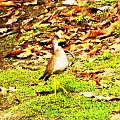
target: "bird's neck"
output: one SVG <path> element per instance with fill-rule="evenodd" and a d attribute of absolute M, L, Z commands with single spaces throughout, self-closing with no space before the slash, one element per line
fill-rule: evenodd
<path fill-rule="evenodd" d="M 54 53 L 56 53 L 54 52 L 62 47 L 60 45 L 59 47 L 57 40 L 55 38 L 53 41 Z"/>

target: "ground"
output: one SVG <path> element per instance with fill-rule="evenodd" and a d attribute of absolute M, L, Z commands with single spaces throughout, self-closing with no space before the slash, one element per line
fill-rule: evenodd
<path fill-rule="evenodd" d="M 19 6 L 16 10 L 15 15 L 10 16 L 18 20 L 17 22 L 12 19 L 13 34 L 0 34 L 0 54 L 0 119 L 3 120 L 97 120 L 120 120 L 120 48 L 120 37 L 119 2 L 112 0 L 110 1 L 104 0 L 96 2 L 87 1 L 79 3 L 77 6 L 71 5 L 64 5 L 60 2 L 42 5 L 42 7 L 39 12 L 28 12 L 32 9 L 37 11 L 42 3 L 38 0 L 38 3 L 26 6 Z M 44 81 L 39 81 L 39 77 L 43 75 L 47 61 L 52 55 L 53 48 L 50 41 L 56 34 L 59 38 L 58 43 L 63 47 L 67 54 L 67 56 L 71 65 L 67 69 L 67 70 L 57 75 L 52 75 L 48 81 L 48 83 L 44 85 Z M 60 82 L 68 92 L 68 94 L 64 93 L 61 88 L 57 85 L 57 96 L 55 99 L 53 84 L 54 79 L 60 80 Z M 106 6 L 112 8 L 106 10 L 100 11 L 95 8 Z M 21 23 L 20 31 L 13 25 Z M 29 20 L 29 18 L 34 18 L 26 24 L 24 20 Z M 4 20 L 0 27 L 4 28 L 2 25 L 7 25 Z M 18 14 L 22 11 L 23 15 L 22 17 Z M 41 10 L 41 15 L 38 14 Z M 20 17 L 19 20 L 16 16 Z M 96 9 L 99 12 L 95 12 Z"/>

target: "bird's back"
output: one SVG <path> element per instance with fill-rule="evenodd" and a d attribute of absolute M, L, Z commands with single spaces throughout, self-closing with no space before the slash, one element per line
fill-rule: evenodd
<path fill-rule="evenodd" d="M 58 43 L 56 37 L 53 41 L 54 53 L 53 55 L 48 62 L 47 67 L 46 65 L 46 69 L 42 77 L 38 78 L 41 79 L 45 79 L 45 82 L 52 74 L 56 73 L 59 73 L 63 71 L 67 68 L 68 64 L 68 60 L 66 55 L 62 47 L 58 45 Z"/>

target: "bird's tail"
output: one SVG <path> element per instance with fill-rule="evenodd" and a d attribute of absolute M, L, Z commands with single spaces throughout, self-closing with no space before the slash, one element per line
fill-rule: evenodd
<path fill-rule="evenodd" d="M 47 75 L 45 74 L 38 79 L 41 80 L 47 81 L 51 75 L 49 74 Z"/>
<path fill-rule="evenodd" d="M 44 78 L 44 76 L 42 76 L 38 79 L 40 80 Z"/>

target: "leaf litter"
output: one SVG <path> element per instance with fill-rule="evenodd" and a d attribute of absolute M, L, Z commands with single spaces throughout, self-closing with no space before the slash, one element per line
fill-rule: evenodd
<path fill-rule="evenodd" d="M 80 1 L 73 0 L 69 1 L 65 0 L 65 1 L 53 2 L 50 0 L 49 3 L 47 1 L 31 0 L 30 2 L 26 1 L 19 0 L 9 1 L 0 1 L 1 11 L 0 17 L 2 20 L 7 19 L 1 23 L 0 27 L 0 38 L 2 38 L 12 34 L 17 34 L 16 40 L 19 44 L 15 46 L 10 51 L 8 50 L 6 55 L 0 59 L 0 61 L 4 61 L 4 59 L 9 58 L 14 58 L 15 61 L 9 67 L 19 68 L 35 70 L 39 70 L 42 63 L 46 64 L 47 59 L 51 58 L 53 52 L 52 47 L 51 41 L 54 35 L 57 35 L 59 38 L 59 43 L 65 50 L 69 52 L 75 56 L 75 60 L 81 61 L 87 58 L 94 60 L 95 57 L 102 54 L 106 50 L 114 56 L 118 54 L 120 50 L 120 31 L 119 33 L 120 25 L 120 2 L 117 1 L 109 6 L 105 5 L 99 5 L 99 3 L 97 7 L 89 7 L 97 1 L 93 0 L 93 3 L 90 0 L 86 1 Z M 110 85 L 107 85 L 102 82 L 102 77 L 98 74 L 105 75 L 107 74 L 112 76 L 113 74 L 104 72 L 106 70 L 100 70 L 92 71 L 94 70 L 84 71 L 80 71 L 73 68 L 71 70 L 76 77 L 80 77 L 87 78 L 88 80 L 92 79 L 95 82 L 98 89 L 108 89 Z M 120 101 L 120 96 L 107 96 L 97 95 L 91 92 L 83 92 L 80 94 L 86 97 L 93 98 L 98 100 L 115 101 Z M 44 92 L 37 92 L 38 96 L 43 94 L 46 95 L 50 93 Z M 10 87 L 10 90 L 15 91 L 15 87 Z M 4 94 L 6 89 L 5 90 L 1 89 L 3 91 L 5 91 L 1 93 Z M 0 51 L 1 55 L 4 53 Z M 33 65 L 37 63 L 39 65 Z"/>
<path fill-rule="evenodd" d="M 112 33 L 116 31 L 114 30 L 120 26 L 119 21 L 120 23 L 119 16 L 119 2 L 117 2 L 111 6 L 102 6 L 105 7 L 106 8 L 98 7 L 95 12 L 94 8 L 90 8 L 86 5 L 82 6 L 78 4 L 80 3 L 73 0 L 74 1 L 63 1 L 63 3 L 61 3 L 60 7 L 56 7 L 54 3 L 51 2 L 48 6 L 45 13 L 40 13 L 42 14 L 35 17 L 29 18 L 28 19 L 25 15 L 25 11 L 24 10 L 25 6 L 30 6 L 31 4 L 35 5 L 39 4 L 39 1 L 35 0 L 34 1 L 22 3 L 22 1 L 8 2 L 4 1 L 0 3 L 4 7 L 9 5 L 10 6 L 18 5 L 19 6 L 16 10 L 16 8 L 12 9 L 8 9 L 9 12 L 14 10 L 15 11 L 14 15 L 10 14 L 9 15 L 11 16 L 5 24 L 4 22 L 1 26 L 5 25 L 5 26 L 10 24 L 15 25 L 23 13 L 23 17 L 24 15 L 23 21 L 20 22 L 20 32 L 22 33 L 19 39 L 19 40 L 24 39 L 26 41 L 19 45 L 14 47 L 12 51 L 11 51 L 5 56 L 10 58 L 11 57 L 23 59 L 29 58 L 29 60 L 33 59 L 37 61 L 39 58 L 39 56 L 44 56 L 46 53 L 46 57 L 42 57 L 40 60 L 43 58 L 50 58 L 51 54 L 48 46 L 45 46 L 44 40 L 47 39 L 52 39 L 50 38 L 54 35 L 58 36 L 60 40 L 58 41 L 64 41 L 65 43 L 64 49 L 74 54 L 77 50 L 79 54 L 80 52 L 80 56 L 86 54 L 86 56 L 94 57 L 95 55 L 99 55 L 101 52 L 105 50 L 104 46 L 105 44 L 110 53 L 111 51 L 115 53 L 119 51 L 119 43 L 120 42 L 116 43 L 117 38 L 119 42 L 119 34 L 115 36 L 112 36 Z M 100 19 L 95 17 L 95 13 L 99 12 L 102 12 L 101 11 L 106 13 L 105 19 L 104 17 L 98 16 L 96 17 L 101 17 Z M 42 36 L 40 33 L 46 29 L 44 25 L 44 24 L 48 24 L 47 37 L 46 35 L 44 39 L 44 32 Z M 15 28 L 9 27 L 5 28 L 0 32 L 2 33 L 6 33 L 8 36 L 6 29 L 14 29 L 17 33 L 18 29 L 19 28 Z M 23 38 L 25 30 L 30 30 L 31 32 L 26 36 Z M 29 68 L 35 70 L 35 69 L 39 69 L 39 66 L 35 68 L 25 67 L 22 68 Z M 41 29 L 41 31 L 36 33 L 34 29 Z M 18 65 L 21 60 L 17 60 L 17 63 L 13 63 L 17 65 Z M 66 6 L 62 7 L 62 4 L 67 4 L 71 6 Z M 33 39 L 33 44 L 29 43 L 30 39 Z M 100 39 L 104 37 L 104 38 L 107 37 L 105 41 Z M 44 50 L 44 52 L 46 48 L 46 52 L 42 54 L 42 50 Z M 106 44 L 108 40 L 109 46 L 106 45 Z M 112 14 L 112 11 L 115 7 L 115 10 Z M 91 15 L 94 19 L 94 22 L 91 18 Z M 89 25 L 91 21 L 94 24 Z M 50 34 L 53 30 L 53 35 L 50 35 Z M 43 39 L 43 43 L 42 45 L 41 38 Z M 106 23 L 105 24 L 106 18 L 107 17 L 108 17 Z M 105 27 L 109 23 L 109 27 Z M 86 1 L 85 3 L 90 4 L 88 0 L 88 3 Z M 113 19 L 112 15 L 116 16 Z M 4 15 L 0 17 L 4 17 L 7 15 Z M 28 42 L 26 40 L 28 35 Z M 98 79 L 96 83 L 98 85 Z M 18 14 L 22 13 L 20 16 Z M 30 23 L 34 23 L 33 25 Z M 51 7 L 51 10 L 47 10 L 50 9 Z M 110 11 L 107 13 L 105 12 Z M 101 22 L 102 19 L 102 24 Z M 38 35 L 40 34 L 41 36 Z M 110 37 L 108 36 L 111 35 Z"/>

